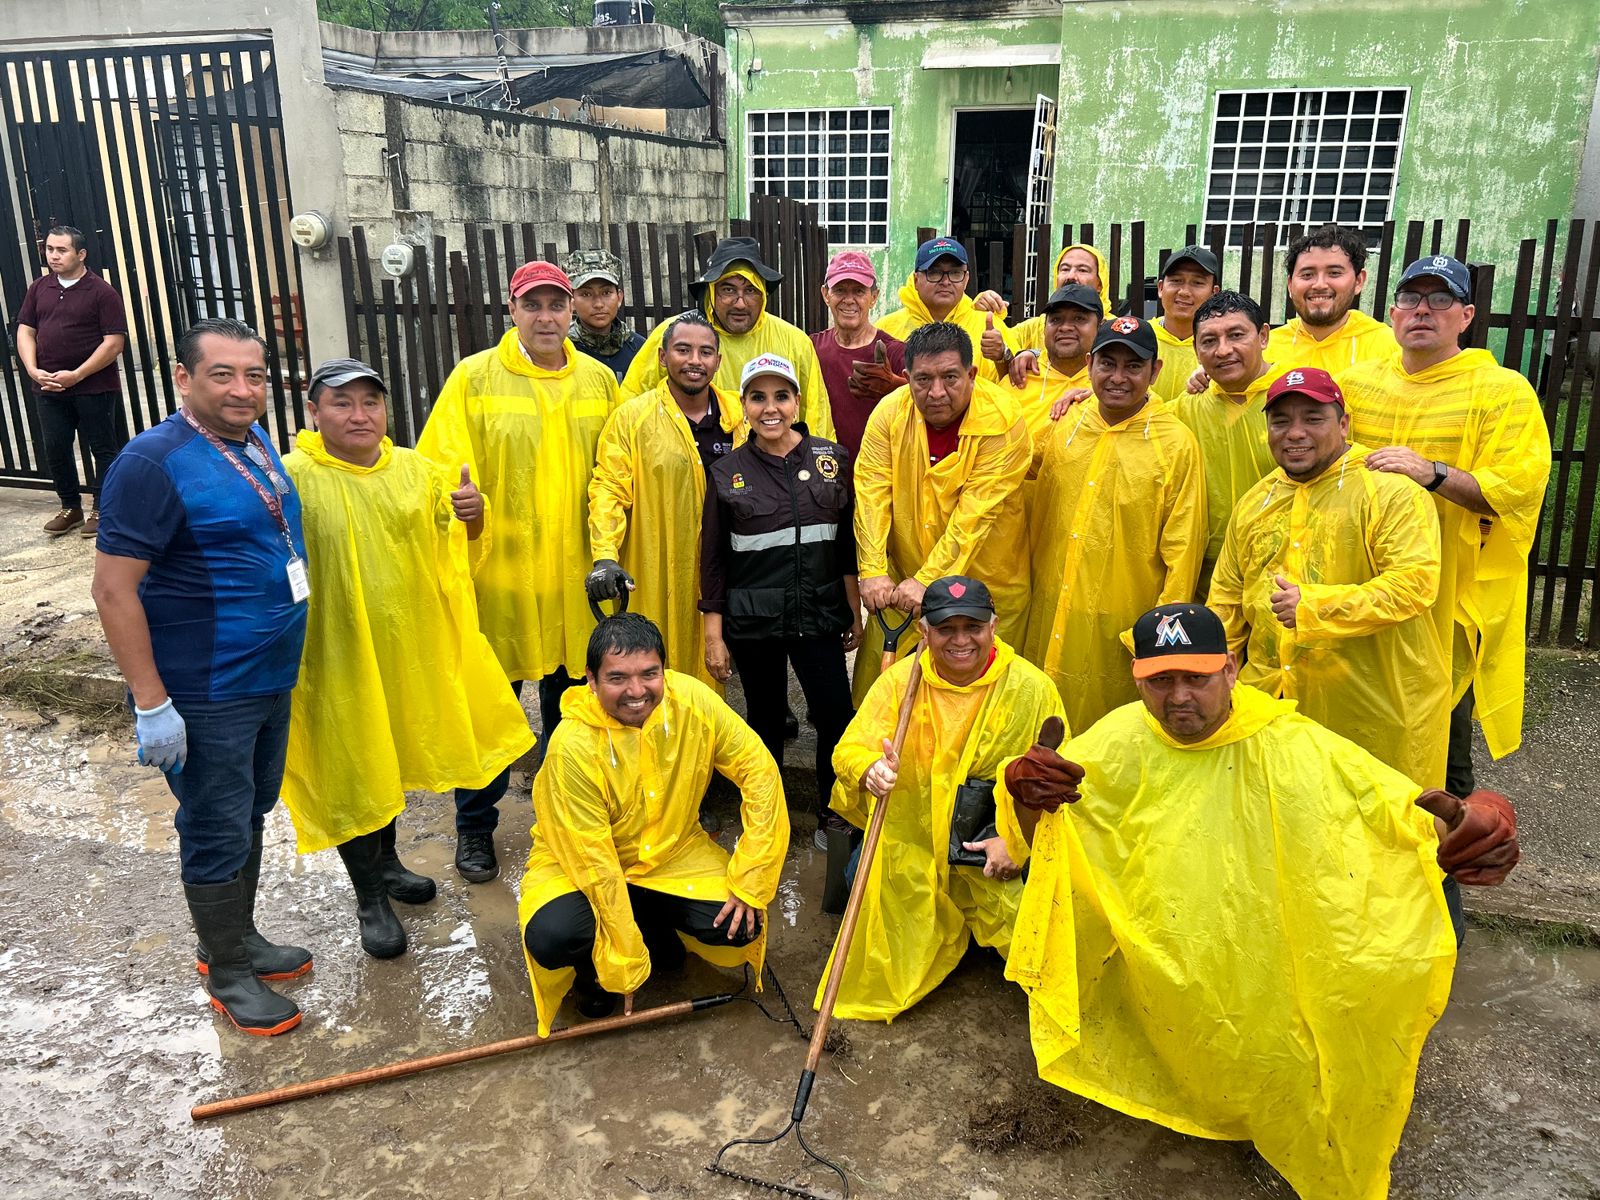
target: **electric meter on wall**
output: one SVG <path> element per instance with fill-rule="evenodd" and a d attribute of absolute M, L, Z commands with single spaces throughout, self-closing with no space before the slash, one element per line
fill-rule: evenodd
<path fill-rule="evenodd" d="M 382 269 L 392 277 L 403 278 L 411 275 L 414 265 L 414 250 L 411 245 L 396 242 L 389 245 L 382 251 L 380 262 Z"/>
<path fill-rule="evenodd" d="M 311 250 L 318 250 L 327 245 L 331 237 L 331 225 L 325 214 L 316 210 L 308 210 L 293 217 L 289 224 L 289 232 L 291 240 L 300 247 Z"/>

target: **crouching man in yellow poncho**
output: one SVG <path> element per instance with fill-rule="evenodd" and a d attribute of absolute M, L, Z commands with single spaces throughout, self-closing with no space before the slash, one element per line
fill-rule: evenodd
<path fill-rule="evenodd" d="M 922 681 L 900 756 L 895 758 L 886 736 L 894 730 L 915 657 L 906 657 L 878 679 L 835 750 L 832 808 L 864 829 L 877 802 L 889 805 L 862 901 L 861 923 L 844 970 L 834 1014 L 849 1019 L 892 1020 L 934 990 L 957 965 L 972 938 L 1005 956 L 1021 891 L 1020 871 L 991 827 L 962 847 L 982 863 L 951 865 L 952 823 L 959 788 L 973 781 L 998 781 L 1001 764 L 1026 752 L 1046 717 L 1063 715 L 1060 700 L 1050 680 L 996 636 L 995 607 L 987 586 L 971 578 L 952 576 L 934 581 L 924 594 L 920 630 L 925 641 Z"/>
<path fill-rule="evenodd" d="M 627 613 L 601 620 L 588 642 L 586 687 L 569 690 L 533 794 L 536 821 L 518 909 L 541 1035 L 548 1033 L 565 995 L 576 980 L 581 1014 L 597 1018 L 613 1011 L 619 993 L 629 998 L 654 972 L 682 960 L 685 945 L 718 967 L 752 966 L 759 977 L 767 941 L 763 912 L 775 894 L 788 845 L 790 827 L 777 765 L 760 740 L 706 684 L 667 668 L 660 630 L 641 614 Z M 725 775 L 742 793 L 742 832 L 731 857 L 701 828 L 697 815 L 713 770 Z"/>
<path fill-rule="evenodd" d="M 373 957 L 390 958 L 406 949 L 406 935 L 388 899 L 421 904 L 435 897 L 434 881 L 405 869 L 396 853 L 396 822 L 408 791 L 483 786 L 534 745 L 534 734 L 479 626 L 472 574 L 486 547 L 484 503 L 464 466 L 452 472 L 407 449 L 394 447 L 388 437 L 385 384 L 374 368 L 353 359 L 335 359 L 320 365 L 311 377 L 307 405 L 317 431 L 301 431 L 284 463 L 301 497 L 311 595 L 299 685 L 294 689 L 283 794 L 295 826 L 300 854 L 336 847 L 355 888 L 361 945 Z"/>
<path fill-rule="evenodd" d="M 1251 1141 L 1305 1200 L 1380 1200 L 1388 1195 L 1389 1164 L 1409 1113 L 1420 1051 L 1448 996 L 1456 952 L 1441 888 L 1444 868 L 1466 883 L 1498 883 L 1517 861 L 1514 814 L 1504 797 L 1478 792 L 1464 801 L 1423 788 L 1295 710 L 1295 704 L 1240 685 L 1220 619 L 1200 605 L 1166 605 L 1142 615 L 1132 632 L 1140 702 L 1123 706 L 1071 741 L 1058 756 L 1038 745 L 1005 771 L 1011 803 L 999 805 L 1000 830 L 1013 861 L 1032 859 L 1006 973 L 1029 993 L 1032 1042 L 1040 1077 L 1097 1102 L 1193 1136 Z M 1052 763 L 1081 772 L 1075 787 L 1039 788 L 1031 776 Z"/>

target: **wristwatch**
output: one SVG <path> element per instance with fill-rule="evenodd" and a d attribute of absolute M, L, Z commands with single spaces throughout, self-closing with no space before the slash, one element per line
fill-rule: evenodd
<path fill-rule="evenodd" d="M 1433 465 L 1435 474 L 1431 482 L 1423 485 L 1424 489 L 1430 492 L 1437 491 L 1449 477 L 1449 467 L 1445 462 L 1434 460 Z"/>

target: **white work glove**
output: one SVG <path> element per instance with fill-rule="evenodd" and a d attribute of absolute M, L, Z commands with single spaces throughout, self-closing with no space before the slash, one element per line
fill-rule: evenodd
<path fill-rule="evenodd" d="M 181 774 L 187 758 L 187 743 L 186 724 L 169 697 L 161 705 L 149 710 L 135 708 L 138 745 L 138 761 L 145 765 L 154 765 L 167 774 Z"/>

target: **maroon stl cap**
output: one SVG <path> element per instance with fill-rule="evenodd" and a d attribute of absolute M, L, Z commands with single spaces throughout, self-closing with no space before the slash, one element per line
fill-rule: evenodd
<path fill-rule="evenodd" d="M 510 281 L 509 296 L 514 299 L 536 287 L 545 286 L 556 288 L 571 297 L 575 292 L 568 276 L 557 265 L 544 261 L 534 261 L 523 264 L 516 270 Z"/>
<path fill-rule="evenodd" d="M 1341 390 L 1330 374 L 1324 370 L 1316 368 L 1292 368 L 1270 384 L 1264 405 L 1269 406 L 1284 395 L 1299 395 L 1319 403 L 1344 405 L 1344 398 Z"/>

